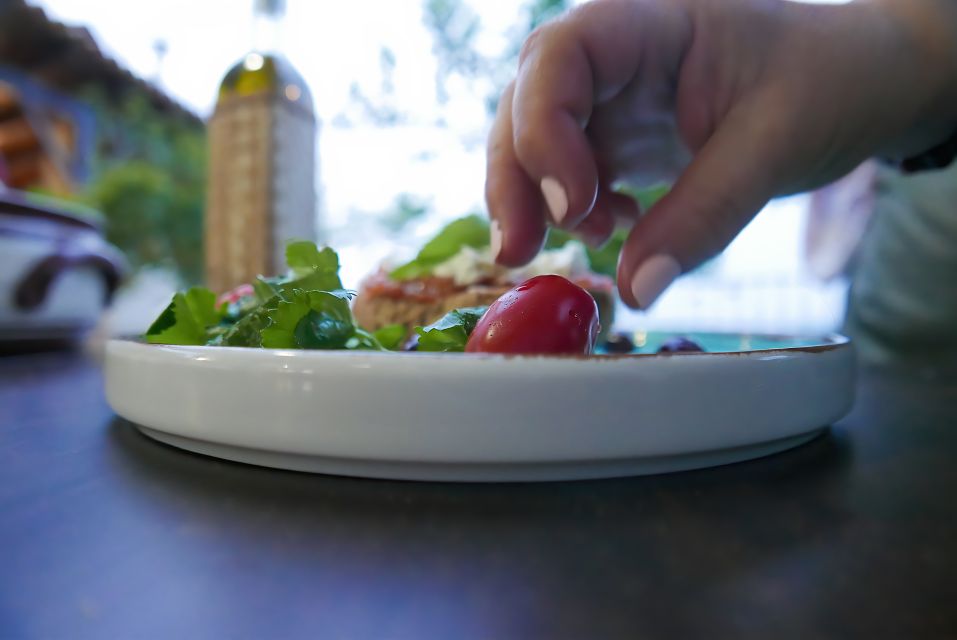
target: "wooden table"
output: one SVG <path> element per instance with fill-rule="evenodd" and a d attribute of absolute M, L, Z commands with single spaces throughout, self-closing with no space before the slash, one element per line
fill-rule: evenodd
<path fill-rule="evenodd" d="M 539 485 L 468 485 L 383 482 L 282 472 L 219 461 L 156 444 L 113 415 L 104 401 L 100 371 L 77 354 L 0 357 L 0 638 L 36 638 L 429 638 L 954 637 L 957 633 L 957 384 L 886 372 L 863 375 L 855 412 L 824 437 L 790 453 L 716 469 L 634 479 Z"/>

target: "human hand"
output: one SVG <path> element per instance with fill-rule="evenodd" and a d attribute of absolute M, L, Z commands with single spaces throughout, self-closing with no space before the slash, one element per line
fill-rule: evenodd
<path fill-rule="evenodd" d="M 879 154 L 901 156 L 926 150 L 957 129 L 957 5 L 947 0 L 877 0 L 840 5 L 805 5 L 775 0 L 596 0 L 539 29 L 525 42 L 516 79 L 503 94 L 489 140 L 486 192 L 498 262 L 508 265 L 525 264 L 540 250 L 548 223 L 576 232 L 593 245 L 608 239 L 618 221 L 634 225 L 618 259 L 618 288 L 627 305 L 646 309 L 676 277 L 721 251 L 772 197 L 816 188 L 849 172 L 864 159 Z M 636 203 L 613 189 L 618 182 L 644 186 L 660 179 L 675 179 L 671 191 L 640 217 Z"/>

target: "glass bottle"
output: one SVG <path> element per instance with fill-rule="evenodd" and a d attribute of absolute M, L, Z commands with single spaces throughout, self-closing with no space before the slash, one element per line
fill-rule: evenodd
<path fill-rule="evenodd" d="M 276 275 L 284 269 L 284 247 L 292 239 L 316 240 L 319 200 L 316 189 L 318 162 L 316 151 L 319 124 L 315 115 L 311 94 L 303 78 L 282 53 L 281 23 L 285 10 L 285 0 L 254 0 L 255 20 L 252 47 L 226 74 L 219 87 L 216 106 L 209 123 L 210 160 L 205 235 L 207 283 L 214 291 L 222 292 L 252 280 L 259 275 Z"/>

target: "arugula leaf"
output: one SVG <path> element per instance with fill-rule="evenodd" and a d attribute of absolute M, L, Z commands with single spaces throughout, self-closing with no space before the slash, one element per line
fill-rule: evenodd
<path fill-rule="evenodd" d="M 295 277 L 300 278 L 311 274 L 315 271 L 331 272 L 336 273 L 339 268 L 338 256 L 329 246 L 319 250 L 316 244 L 310 241 L 295 241 L 288 244 L 285 251 L 286 262 Z"/>
<path fill-rule="evenodd" d="M 425 327 L 415 327 L 415 331 L 419 335 L 418 350 L 436 352 L 464 352 L 468 339 L 479 320 L 487 310 L 485 306 L 462 308 L 453 310 L 437 321 Z"/>
<path fill-rule="evenodd" d="M 332 291 L 342 289 L 342 284 L 338 274 L 339 268 L 338 256 L 333 249 L 326 247 L 320 251 L 313 242 L 297 242 L 290 244 L 287 248 L 287 259 L 292 272 L 293 279 L 283 279 L 277 282 L 278 289 L 287 294 L 297 289 L 307 291 L 315 290 L 322 291 Z"/>
<path fill-rule="evenodd" d="M 381 328 L 372 333 L 375 339 L 385 350 L 396 350 L 400 349 L 407 335 L 407 330 L 405 325 L 401 324 L 393 324 Z"/>
<path fill-rule="evenodd" d="M 261 303 L 270 299 L 279 292 L 279 286 L 282 282 L 282 278 L 267 278 L 259 276 L 252 282 L 252 286 L 257 299 Z"/>
<path fill-rule="evenodd" d="M 244 315 L 224 333 L 220 340 L 220 344 L 224 346 L 241 347 L 262 347 L 261 331 L 266 327 L 271 312 L 275 310 L 283 299 L 280 295 L 275 295 L 258 307 Z"/>
<path fill-rule="evenodd" d="M 548 250 L 558 249 L 566 245 L 568 242 L 577 240 L 576 238 L 566 231 L 551 226 L 547 231 L 546 239 L 544 244 L 543 249 Z"/>
<path fill-rule="evenodd" d="M 586 246 L 586 252 L 592 271 L 606 275 L 612 278 L 616 278 L 618 259 L 623 245 L 628 235 L 628 231 L 623 229 L 615 231 L 603 247 L 599 249 L 595 249 Z"/>
<path fill-rule="evenodd" d="M 625 185 L 620 185 L 616 187 L 615 191 L 628 196 L 637 201 L 642 212 L 646 211 L 665 195 L 669 192 L 670 186 L 664 183 L 660 183 L 649 187 L 639 188 L 635 188 Z"/>
<path fill-rule="evenodd" d="M 193 287 L 187 291 L 176 293 L 171 302 L 149 328 L 144 336 L 147 342 L 159 344 L 192 345 L 204 345 L 210 338 L 209 332 L 220 323 L 225 314 L 225 306 L 216 307 L 216 295 L 211 291 L 202 287 Z"/>
<path fill-rule="evenodd" d="M 359 327 L 356 327 L 354 335 L 345 344 L 345 349 L 360 350 L 368 350 L 385 351 L 387 350 L 378 340 L 374 334 L 370 333 Z"/>
<path fill-rule="evenodd" d="M 348 302 L 353 294 L 342 290 L 342 284 L 338 275 L 339 261 L 335 251 L 327 247 L 320 250 L 313 242 L 298 241 L 287 244 L 286 255 L 289 271 L 285 276 L 268 278 L 260 276 L 252 284 L 254 295 L 246 295 L 239 301 L 217 307 L 215 294 L 207 289 L 198 287 L 176 294 L 170 304 L 156 319 L 144 336 L 147 342 L 184 345 L 216 345 L 240 347 L 264 347 L 264 336 L 268 336 L 267 341 L 309 348 L 341 348 L 345 342 L 358 335 Z M 369 338 L 361 338 L 356 348 L 384 349 L 373 335 L 361 332 Z M 290 328 L 290 318 L 300 312 Z"/>
<path fill-rule="evenodd" d="M 280 301 L 274 309 L 268 311 L 266 315 L 267 321 L 266 327 L 261 330 L 261 343 L 264 348 L 336 349 L 343 348 L 356 332 L 349 305 L 352 293 L 344 291 L 307 291 L 295 290 L 289 300 Z"/>
<path fill-rule="evenodd" d="M 605 245 L 598 250 L 586 246 L 586 252 L 591 270 L 597 273 L 606 275 L 612 278 L 616 277 L 618 257 L 628 233 L 624 228 L 615 231 Z M 649 208 L 668 192 L 671 187 L 664 184 L 642 189 L 634 189 L 627 187 L 618 187 L 617 191 L 633 198 L 638 202 L 641 210 L 645 211 Z M 555 228 L 550 228 L 546 239 L 545 248 L 550 250 L 559 248 L 576 239 L 566 231 Z"/>
<path fill-rule="evenodd" d="M 190 314 L 195 319 L 197 323 L 206 327 L 217 324 L 223 316 L 223 306 L 217 308 L 216 303 L 216 297 L 214 293 L 205 287 L 192 287 L 187 291 L 183 297 Z"/>
<path fill-rule="evenodd" d="M 342 284 L 338 275 L 339 267 L 338 255 L 332 248 L 324 247 L 321 251 L 312 241 L 296 241 L 287 245 L 285 254 L 289 272 L 287 276 L 271 277 L 258 276 L 251 284 L 259 302 L 262 303 L 279 293 L 289 294 L 296 289 L 307 291 L 311 290 L 330 291 L 342 289 Z"/>
<path fill-rule="evenodd" d="M 585 250 L 591 270 L 597 273 L 606 275 L 614 278 L 616 275 L 618 256 L 628 234 L 628 230 L 620 229 L 615 231 L 605 245 L 599 249 L 594 249 L 586 246 Z M 546 249 L 559 249 L 571 241 L 577 241 L 577 239 L 566 231 L 555 228 L 549 228 L 544 247 Z"/>
<path fill-rule="evenodd" d="M 298 291 L 341 291 L 342 285 L 338 274 L 339 264 L 338 257 L 334 250 L 327 247 L 320 250 L 313 242 L 299 241 L 287 244 L 286 257 L 290 267 L 290 275 L 282 277 L 258 277 L 252 284 L 259 305 L 245 313 L 222 335 L 219 344 L 238 347 L 263 347 L 262 332 L 270 324 L 270 317 L 278 308 L 280 303 L 292 300 Z"/>
<path fill-rule="evenodd" d="M 482 216 L 475 214 L 455 220 L 447 225 L 419 251 L 415 259 L 397 268 L 390 273 L 391 279 L 402 280 L 420 277 L 430 274 L 433 268 L 455 255 L 465 246 L 476 248 L 487 246 L 490 241 L 488 221 Z"/>

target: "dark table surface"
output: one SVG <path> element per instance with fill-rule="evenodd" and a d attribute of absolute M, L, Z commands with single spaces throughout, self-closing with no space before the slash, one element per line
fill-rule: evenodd
<path fill-rule="evenodd" d="M 385 482 L 283 472 L 220 461 L 156 444 L 113 415 L 104 400 L 99 369 L 78 355 L 51 354 L 0 358 L 0 638 L 268 637 L 401 638 L 803 637 L 954 637 L 957 632 L 957 384 L 892 373 L 864 374 L 855 411 L 823 437 L 789 453 L 715 469 L 621 480 L 531 485 L 465 485 Z"/>

